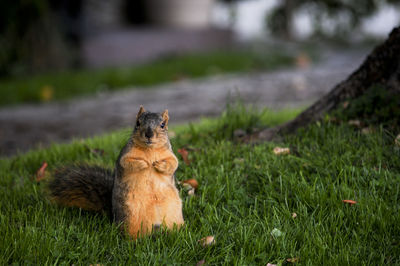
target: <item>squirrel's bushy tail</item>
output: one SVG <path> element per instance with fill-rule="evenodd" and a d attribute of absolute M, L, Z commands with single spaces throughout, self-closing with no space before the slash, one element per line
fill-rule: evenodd
<path fill-rule="evenodd" d="M 54 176 L 51 180 L 48 186 L 51 199 L 61 205 L 81 208 L 86 210 L 97 211 L 105 211 L 110 214 L 111 208 L 111 204 L 113 181 L 114 176 L 112 171 L 98 166 L 78 165 L 73 165 L 60 168 L 55 171 Z"/>

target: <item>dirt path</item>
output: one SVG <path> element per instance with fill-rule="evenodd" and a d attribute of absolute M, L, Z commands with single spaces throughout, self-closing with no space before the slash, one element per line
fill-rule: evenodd
<path fill-rule="evenodd" d="M 46 146 L 53 142 L 64 142 L 74 138 L 91 136 L 131 125 L 138 109 L 141 104 L 147 109 L 153 111 L 161 111 L 168 107 L 172 123 L 179 123 L 192 121 L 204 116 L 216 116 L 224 109 L 228 93 L 239 93 L 244 102 L 274 108 L 307 105 L 331 89 L 335 84 L 343 79 L 358 66 L 367 54 L 367 50 L 359 51 L 353 51 L 331 52 L 325 53 L 320 63 L 313 65 L 307 69 L 285 69 L 267 73 L 256 73 L 218 76 L 204 79 L 183 81 L 157 86 L 150 89 L 133 89 L 100 95 L 89 98 L 60 103 L 52 103 L 40 105 L 26 105 L 10 108 L 0 109 L 0 155 L 7 156 L 39 146 Z"/>

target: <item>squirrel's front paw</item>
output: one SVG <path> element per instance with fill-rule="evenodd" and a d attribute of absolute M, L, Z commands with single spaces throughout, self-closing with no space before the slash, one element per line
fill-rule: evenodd
<path fill-rule="evenodd" d="M 153 165 L 156 170 L 162 173 L 165 173 L 167 171 L 168 167 L 167 162 L 163 160 L 161 161 L 157 161 L 153 162 Z"/>
<path fill-rule="evenodd" d="M 122 162 L 122 166 L 127 169 L 129 169 L 135 171 L 140 171 L 144 169 L 149 167 L 149 163 L 144 160 L 135 158 L 131 158 L 127 157 L 129 158 L 123 158 Z"/>
<path fill-rule="evenodd" d="M 148 163 L 146 161 L 142 160 L 135 160 L 131 162 L 132 166 L 132 168 L 139 170 L 141 170 L 147 168 L 148 168 Z"/>

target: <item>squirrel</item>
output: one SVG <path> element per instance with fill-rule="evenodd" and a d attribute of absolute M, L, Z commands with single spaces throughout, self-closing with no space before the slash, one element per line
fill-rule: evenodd
<path fill-rule="evenodd" d="M 148 234 L 162 226 L 168 229 L 181 227 L 184 223 L 182 211 L 182 202 L 175 184 L 174 174 L 178 167 L 178 159 L 174 154 L 167 134 L 169 117 L 167 109 L 161 114 L 149 112 L 141 106 L 136 118 L 136 124 L 131 136 L 126 144 L 122 149 L 116 161 L 114 171 L 95 166 L 81 165 L 63 167 L 56 170 L 53 177 L 48 186 L 51 199 L 61 205 L 75 207 L 93 211 L 104 211 L 111 215 L 115 223 L 120 224 L 123 231 L 134 239 Z"/>

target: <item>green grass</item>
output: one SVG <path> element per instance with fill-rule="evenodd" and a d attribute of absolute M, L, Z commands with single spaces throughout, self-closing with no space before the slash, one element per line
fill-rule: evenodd
<path fill-rule="evenodd" d="M 245 130 L 261 124 L 273 125 L 294 117 L 298 111 L 287 111 L 283 113 L 247 111 L 231 108 L 220 118 L 174 129 L 176 136 L 172 141 L 174 150 L 185 146 L 189 151 L 190 165 L 185 165 L 182 161 L 176 174 L 178 181 L 194 177 L 201 183 L 195 197 L 190 197 L 181 191 L 186 227 L 177 232 L 161 233 L 134 242 L 124 238 L 105 216 L 89 214 L 79 210 L 58 207 L 49 203 L 44 194 L 43 185 L 30 181 L 44 159 L 48 162 L 50 170 L 61 164 L 82 161 L 112 167 L 121 146 L 129 134 L 127 130 L 87 140 L 78 140 L 68 145 L 55 145 L 48 149 L 35 151 L 14 158 L 0 160 L 0 236 L 0 264 L 103 264 L 107 265 L 124 264 L 171 264 L 194 265 L 203 258 L 209 265 L 265 265 L 269 263 L 284 264 L 287 258 L 299 258 L 298 265 L 400 265 L 400 149 L 393 144 L 394 136 L 379 128 L 371 134 L 366 134 L 346 125 L 336 125 L 324 122 L 313 125 L 293 136 L 288 137 L 281 143 L 269 143 L 253 146 L 234 143 L 230 140 L 234 130 L 240 128 Z M 203 249 L 197 242 L 200 238 L 214 234 L 217 244 Z M 290 147 L 292 154 L 284 156 L 276 156 L 272 151 L 276 145 Z M 84 145 L 105 150 L 104 157 L 89 152 Z M 343 203 L 343 199 L 357 200 L 357 204 L 350 206 Z M 270 234 L 275 228 L 282 232 L 281 237 Z M 292 219 L 292 213 L 296 213 L 298 217 Z"/>
<path fill-rule="evenodd" d="M 194 78 L 221 73 L 242 72 L 273 69 L 293 63 L 293 57 L 289 56 L 287 52 L 275 49 L 271 49 L 263 53 L 248 51 L 218 51 L 206 53 L 174 57 L 167 57 L 148 64 L 131 67 L 117 68 L 112 68 L 97 70 L 85 70 L 70 72 L 52 73 L 33 76 L 21 76 L 0 80 L 0 106 L 22 103 L 36 103 L 51 100 L 61 100 L 79 96 L 89 95 L 100 92 L 116 90 L 120 90 L 129 86 L 133 86 L 144 87 L 177 80 L 189 78 Z"/>

